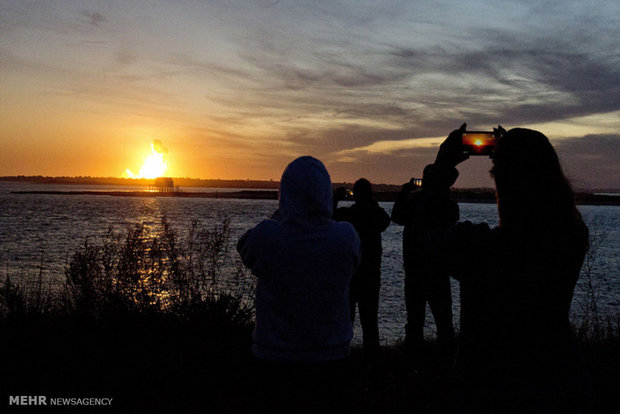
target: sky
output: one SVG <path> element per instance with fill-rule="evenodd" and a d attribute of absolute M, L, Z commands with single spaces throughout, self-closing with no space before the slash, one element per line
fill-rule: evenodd
<path fill-rule="evenodd" d="M 362 176 L 375 183 L 399 184 L 420 176 L 425 165 L 433 161 L 440 142 L 465 121 L 469 130 L 491 130 L 494 126 L 535 128 L 547 135 L 557 150 L 567 176 L 577 188 L 620 188 L 620 3 L 616 1 L 452 1 L 224 0 L 130 1 L 0 0 L 0 175 L 126 176 L 139 171 L 157 144 L 165 148 L 166 175 L 177 177 L 278 180 L 285 166 L 299 155 L 313 155 L 324 162 L 334 182 L 353 181 Z M 458 187 L 492 186 L 489 158 L 473 157 L 461 165 Z"/>

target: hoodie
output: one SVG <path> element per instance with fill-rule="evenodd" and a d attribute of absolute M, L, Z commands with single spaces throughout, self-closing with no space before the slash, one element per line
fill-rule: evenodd
<path fill-rule="evenodd" d="M 256 326 L 253 336 L 253 354 L 261 359 L 308 362 L 342 359 L 348 356 L 350 342 L 353 336 L 349 310 L 349 282 L 360 261 L 360 241 L 352 225 L 332 221 L 333 197 L 330 177 L 322 163 L 315 158 L 304 156 L 293 161 L 284 171 L 280 184 L 279 209 L 272 219 L 263 221 L 243 235 L 237 245 L 242 261 L 257 278 L 256 305 Z"/>

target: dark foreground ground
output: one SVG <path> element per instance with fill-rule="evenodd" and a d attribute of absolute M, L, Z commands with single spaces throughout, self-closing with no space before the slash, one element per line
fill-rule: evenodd
<path fill-rule="evenodd" d="M 215 326 L 206 329 L 204 324 L 181 323 L 174 321 L 141 319 L 132 321 L 123 317 L 122 321 L 93 324 L 74 320 L 56 321 L 52 326 L 30 321 L 13 321 L 2 326 L 1 350 L 2 360 L 0 413 L 6 409 L 23 412 L 26 407 L 9 406 L 9 397 L 18 395 L 56 397 L 113 397 L 112 407 L 66 407 L 67 412 L 179 412 L 234 413 L 257 412 L 257 403 L 261 398 L 261 379 L 249 351 L 249 332 L 230 332 Z M 420 356 L 417 366 L 400 346 L 386 347 L 375 361 L 367 363 L 359 349 L 354 349 L 348 369 L 351 376 L 352 412 L 445 412 L 449 410 L 451 381 L 448 366 L 434 343 L 430 343 Z M 595 412 L 620 413 L 620 346 L 618 342 L 609 341 L 596 344 L 582 344 L 581 348 L 597 392 Z M 294 412 L 307 412 L 300 406 L 292 407 Z"/>

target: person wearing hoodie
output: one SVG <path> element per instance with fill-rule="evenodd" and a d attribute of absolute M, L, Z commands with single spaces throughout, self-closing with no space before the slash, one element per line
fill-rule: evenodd
<path fill-rule="evenodd" d="M 324 386 L 339 376 L 333 372 L 349 355 L 350 342 L 353 336 L 349 307 L 349 284 L 361 258 L 359 238 L 351 223 L 332 221 L 333 197 L 331 180 L 325 167 L 318 159 L 304 155 L 290 163 L 284 171 L 280 183 L 279 208 L 272 218 L 261 222 L 242 236 L 236 246 L 243 264 L 249 268 L 257 279 L 255 303 L 256 311 L 256 325 L 253 335 L 252 352 L 266 372 L 265 387 L 280 390 L 278 399 L 288 392 L 282 392 L 283 387 L 292 392 L 299 392 L 310 383 L 310 393 L 319 392 L 316 387 L 334 390 L 333 386 Z M 318 402 L 320 397 L 316 396 L 309 399 Z"/>

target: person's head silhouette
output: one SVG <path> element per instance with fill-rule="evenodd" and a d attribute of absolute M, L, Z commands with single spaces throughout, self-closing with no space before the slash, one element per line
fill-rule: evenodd
<path fill-rule="evenodd" d="M 516 128 L 507 132 L 497 140 L 491 173 L 495 179 L 501 227 L 526 229 L 539 228 L 562 223 L 573 218 L 575 209 L 573 193 L 569 183 L 563 173 L 557 154 L 546 136 L 538 131 L 521 128 Z"/>
<path fill-rule="evenodd" d="M 359 178 L 355 183 L 353 187 L 353 198 L 356 203 L 367 203 L 371 201 L 372 197 L 372 185 L 368 180 L 364 178 Z"/>
<path fill-rule="evenodd" d="M 449 191 L 449 187 L 453 185 L 456 180 L 458 176 L 458 172 L 455 170 L 453 170 L 446 172 L 447 176 L 439 178 L 437 175 L 437 168 L 434 164 L 430 164 L 425 167 L 423 173 L 422 184 L 422 188 L 428 190 L 436 191 L 440 189 L 444 189 Z"/>

